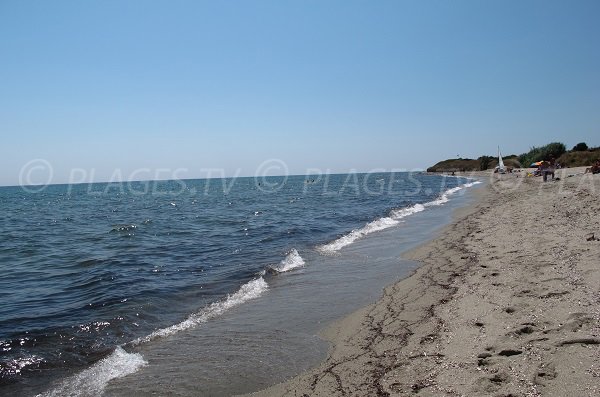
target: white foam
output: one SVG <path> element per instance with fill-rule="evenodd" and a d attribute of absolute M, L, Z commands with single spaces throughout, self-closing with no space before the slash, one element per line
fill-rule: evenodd
<path fill-rule="evenodd" d="M 342 248 L 347 246 L 359 239 L 371 233 L 383 230 L 396 225 L 400 222 L 399 221 L 390 217 L 384 217 L 368 223 L 360 229 L 356 229 L 349 233 L 327 244 L 317 247 L 321 252 L 330 253 L 338 251 Z"/>
<path fill-rule="evenodd" d="M 407 217 L 416 213 L 424 211 L 428 207 L 441 205 L 449 201 L 449 196 L 456 193 L 464 188 L 468 188 L 480 183 L 480 181 L 474 181 L 447 190 L 434 200 L 423 204 L 417 204 L 404 208 L 390 211 L 390 217 L 384 217 L 371 222 L 367 224 L 362 228 L 356 229 L 349 233 L 329 243 L 320 246 L 317 249 L 323 253 L 333 253 L 353 243 L 357 240 L 371 233 L 392 227 L 400 223 L 400 219 Z"/>
<path fill-rule="evenodd" d="M 160 329 L 147 336 L 137 339 L 132 342 L 135 345 L 147 342 L 161 337 L 165 337 L 186 330 L 193 328 L 205 322 L 222 314 L 233 307 L 238 306 L 249 300 L 259 297 L 262 293 L 268 289 L 268 284 L 261 276 L 241 286 L 239 290 L 233 294 L 229 295 L 222 301 L 213 303 L 199 312 L 191 315 L 185 320 L 179 323 L 166 328 Z"/>
<path fill-rule="evenodd" d="M 463 189 L 462 185 L 457 187 L 451 188 L 447 190 L 443 193 L 435 200 L 426 203 L 423 205 L 427 207 L 441 205 L 447 203 L 449 200 L 449 196 Z"/>
<path fill-rule="evenodd" d="M 305 265 L 305 262 L 296 249 L 292 249 L 287 255 L 280 263 L 277 267 L 272 267 L 277 273 L 281 273 L 289 271 Z"/>
<path fill-rule="evenodd" d="M 475 185 L 483 183 L 480 181 L 475 181 L 473 182 L 467 183 L 463 185 L 464 187 L 469 188 Z"/>
<path fill-rule="evenodd" d="M 71 397 L 100 396 L 110 380 L 132 374 L 147 364 L 140 353 L 127 353 L 122 347 L 118 347 L 111 355 L 101 360 L 89 368 L 61 382 L 57 387 L 50 391 L 35 397 Z M 213 303 L 203 310 L 190 316 L 182 322 L 166 328 L 158 330 L 145 337 L 136 339 L 132 344 L 136 345 L 192 328 L 222 314 L 228 310 L 249 300 L 256 298 L 269 288 L 267 284 L 261 276 L 245 284 L 235 293 L 227 296 L 225 300 Z"/>
<path fill-rule="evenodd" d="M 97 396 L 101 395 L 104 389 L 110 380 L 126 376 L 135 372 L 147 364 L 147 363 L 139 353 L 128 353 L 119 346 L 112 354 L 96 363 L 91 367 L 63 381 L 55 388 L 43 394 L 40 394 L 36 397 L 70 397 Z"/>
<path fill-rule="evenodd" d="M 425 206 L 422 204 L 415 204 L 415 205 L 405 208 L 394 210 L 392 210 L 391 214 L 394 219 L 398 220 L 414 214 L 425 210 Z"/>
<path fill-rule="evenodd" d="M 473 181 L 447 190 L 443 193 L 435 200 L 424 204 L 426 207 L 433 206 L 441 205 L 446 203 L 449 201 L 449 197 L 459 191 L 465 188 L 469 188 L 473 186 L 481 183 L 481 181 Z"/>

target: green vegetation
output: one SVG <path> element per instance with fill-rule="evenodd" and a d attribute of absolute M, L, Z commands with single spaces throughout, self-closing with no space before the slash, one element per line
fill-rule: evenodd
<path fill-rule="evenodd" d="M 460 172 L 475 171 L 480 170 L 480 161 L 472 159 L 464 159 L 460 158 L 458 159 L 450 159 L 443 161 L 439 162 L 435 165 L 427 169 L 428 172 Z"/>
<path fill-rule="evenodd" d="M 586 143 L 584 142 L 580 142 L 582 143 L 579 143 L 573 147 L 572 151 L 587 151 L 588 149 L 588 147 Z"/>
<path fill-rule="evenodd" d="M 563 166 L 568 167 L 589 166 L 593 164 L 600 159 L 600 148 L 594 148 L 583 151 L 571 151 L 564 154 L 558 158 L 557 162 Z"/>
<path fill-rule="evenodd" d="M 486 170 L 489 168 L 492 161 L 495 160 L 495 157 L 489 156 L 484 156 L 486 155 L 479 157 L 479 170 Z"/>
<path fill-rule="evenodd" d="M 524 167 L 528 167 L 532 163 L 544 160 L 558 159 L 562 155 L 566 152 L 566 146 L 562 143 L 558 142 L 554 142 L 541 147 L 532 147 L 530 151 L 519 156 L 519 161 Z"/>
<path fill-rule="evenodd" d="M 584 142 L 579 143 L 573 147 L 572 151 L 567 151 L 566 147 L 563 143 L 557 142 L 553 142 L 544 146 L 538 147 L 532 147 L 529 152 L 518 155 L 503 156 L 503 161 L 506 167 L 518 168 L 525 167 L 529 167 L 532 163 L 544 160 L 550 160 L 554 158 L 558 164 L 566 167 L 587 166 L 591 165 L 600 159 L 600 147 L 591 148 Z M 483 155 L 477 159 L 465 159 L 461 158 L 444 160 L 427 169 L 428 172 L 463 172 L 493 169 L 497 166 L 498 160 L 496 156 Z"/>
<path fill-rule="evenodd" d="M 517 156 L 512 155 L 514 156 L 508 156 L 504 157 L 503 155 L 503 160 L 505 167 L 517 168 L 521 168 L 521 166 L 522 166 L 517 157 Z M 498 164 L 498 160 L 496 156 L 489 164 L 487 169 L 494 169 Z"/>

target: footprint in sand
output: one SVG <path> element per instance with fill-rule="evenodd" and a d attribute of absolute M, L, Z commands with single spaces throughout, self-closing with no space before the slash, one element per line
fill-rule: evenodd
<path fill-rule="evenodd" d="M 516 355 L 519 355 L 523 353 L 522 350 L 512 349 L 503 349 L 505 350 L 501 350 L 498 354 L 500 356 L 508 357 Z"/>
<path fill-rule="evenodd" d="M 537 325 L 534 323 L 524 323 L 519 326 L 519 328 L 513 331 L 507 333 L 506 335 L 510 337 L 519 337 L 524 335 L 528 335 L 533 333 L 536 332 Z"/>
<path fill-rule="evenodd" d="M 488 359 L 492 357 L 492 354 L 488 352 L 486 352 L 478 354 L 477 359 L 478 357 L 478 366 L 482 367 L 483 366 L 488 366 L 490 363 Z"/>
<path fill-rule="evenodd" d="M 550 363 L 543 363 L 538 369 L 534 381 L 536 384 L 545 385 L 548 380 L 555 379 L 557 375 L 554 364 Z"/>
<path fill-rule="evenodd" d="M 585 327 L 585 328 L 595 322 L 594 318 L 588 313 L 582 313 L 573 313 L 569 316 L 567 320 L 558 330 L 565 331 L 576 332 L 580 330 Z"/>
<path fill-rule="evenodd" d="M 508 382 L 510 378 L 508 374 L 504 372 L 499 372 L 489 377 L 483 377 L 477 380 L 476 392 L 480 394 L 482 390 L 487 393 L 491 393 L 496 391 L 500 389 L 500 388 L 504 383 Z"/>

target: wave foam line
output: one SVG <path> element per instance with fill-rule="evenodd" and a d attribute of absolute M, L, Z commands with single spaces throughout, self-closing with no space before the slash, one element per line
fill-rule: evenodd
<path fill-rule="evenodd" d="M 353 243 L 357 240 L 369 234 L 389 228 L 399 224 L 401 219 L 425 210 L 428 207 L 441 205 L 449 201 L 448 197 L 464 188 L 468 188 L 480 183 L 480 181 L 474 181 L 447 190 L 434 200 L 423 204 L 417 204 L 404 208 L 390 211 L 390 216 L 381 218 L 366 224 L 363 228 L 356 229 L 345 235 L 329 243 L 320 246 L 317 249 L 323 253 L 333 253 Z"/>
<path fill-rule="evenodd" d="M 101 395 L 107 384 L 113 379 L 123 377 L 133 373 L 148 364 L 140 353 L 128 353 L 119 345 L 112 354 L 93 365 L 89 368 L 63 381 L 54 389 L 43 394 L 39 394 L 35 397 L 72 397 L 95 396 Z M 191 315 L 182 322 L 166 328 L 158 330 L 145 337 L 134 340 L 131 344 L 136 345 L 192 328 L 222 314 L 232 308 L 261 295 L 269 287 L 261 276 L 245 284 L 235 293 L 230 295 L 223 301 L 215 302 L 202 311 Z"/>
<path fill-rule="evenodd" d="M 483 183 L 480 181 L 475 180 L 474 182 L 467 183 L 463 185 L 465 188 L 469 188 L 475 185 Z"/>
<path fill-rule="evenodd" d="M 131 344 L 137 345 L 151 341 L 158 338 L 172 335 L 179 332 L 193 328 L 211 319 L 219 316 L 232 308 L 240 305 L 259 296 L 268 289 L 268 284 L 261 276 L 241 286 L 239 290 L 233 294 L 227 296 L 225 300 L 216 302 L 211 304 L 207 307 L 199 312 L 191 315 L 185 320 L 169 327 L 157 330 L 147 336 L 134 340 Z"/>
<path fill-rule="evenodd" d="M 359 239 L 374 232 L 383 230 L 396 225 L 400 222 L 399 221 L 390 217 L 383 217 L 367 224 L 362 228 L 353 230 L 348 234 L 341 237 L 331 242 L 318 247 L 318 250 L 324 253 L 330 253 L 338 251 L 342 248 L 347 246 Z"/>
<path fill-rule="evenodd" d="M 274 274 L 278 274 L 290 271 L 305 265 L 305 262 L 296 249 L 292 249 L 280 263 L 276 266 L 268 266 L 264 272 L 265 273 Z"/>
<path fill-rule="evenodd" d="M 117 347 L 113 353 L 90 367 L 71 377 L 64 380 L 55 388 L 43 394 L 39 394 L 35 397 L 70 397 L 97 396 L 101 395 L 108 382 L 116 378 L 124 377 L 137 371 L 147 364 L 140 353 L 128 353 L 121 347 Z"/>
<path fill-rule="evenodd" d="M 449 196 L 463 189 L 462 185 L 457 187 L 451 188 L 447 190 L 443 193 L 436 199 L 432 201 L 425 203 L 424 206 L 428 207 L 441 205 L 449 201 Z"/>
<path fill-rule="evenodd" d="M 435 200 L 424 204 L 426 207 L 433 206 L 441 205 L 449 201 L 449 196 L 450 196 L 463 189 L 468 188 L 481 183 L 480 181 L 473 181 L 447 190 L 443 193 Z"/>

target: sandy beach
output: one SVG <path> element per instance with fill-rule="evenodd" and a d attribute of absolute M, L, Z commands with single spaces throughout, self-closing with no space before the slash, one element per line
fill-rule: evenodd
<path fill-rule="evenodd" d="M 332 345 L 328 358 L 319 366 L 286 382 L 256 393 L 252 396 L 513 396 L 598 396 L 600 390 L 600 175 L 583 175 L 581 169 L 562 169 L 555 175 L 561 180 L 544 182 L 539 178 L 525 178 L 523 173 L 503 176 L 484 174 L 489 183 L 477 190 L 477 203 L 456 212 L 454 221 L 434 240 L 408 253 L 407 257 L 423 262 L 422 266 L 410 277 L 386 288 L 377 302 L 356 312 L 323 331 L 323 335 Z"/>

